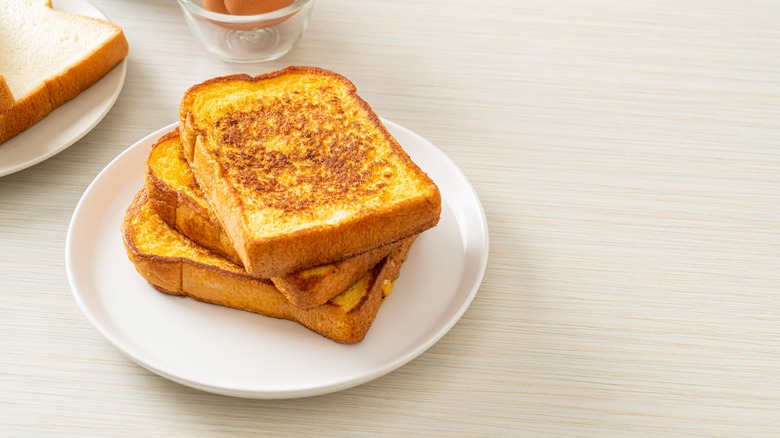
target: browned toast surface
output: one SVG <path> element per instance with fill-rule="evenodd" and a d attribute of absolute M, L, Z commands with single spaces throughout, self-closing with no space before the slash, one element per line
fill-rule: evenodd
<path fill-rule="evenodd" d="M 294 321 L 325 337 L 344 343 L 354 343 L 362 340 L 374 319 L 384 297 L 389 291 L 414 239 L 408 239 L 396 250 L 377 264 L 351 286 L 325 304 L 309 309 L 302 309 L 289 303 L 270 281 L 247 275 L 241 267 L 198 245 L 164 223 L 149 204 L 145 190 L 140 190 L 127 210 L 122 225 L 122 233 L 127 253 L 138 272 L 154 287 L 166 293 L 189 296 L 198 300 L 273 317 Z"/>
<path fill-rule="evenodd" d="M 150 204 L 165 223 L 199 244 L 240 265 L 240 261 L 231 243 L 201 192 L 185 158 L 179 141 L 178 132 L 174 130 L 161 137 L 152 147 L 148 155 L 145 168 L 146 190 Z M 291 303 L 299 307 L 307 308 L 323 304 L 360 278 L 377 263 L 397 248 L 401 242 L 396 242 L 348 258 L 344 260 L 314 267 L 277 277 L 271 277 L 272 281 Z"/>
<path fill-rule="evenodd" d="M 438 223 L 441 207 L 440 193 L 431 179 L 416 166 L 347 79 L 332 72 L 312 67 L 289 67 L 282 70 L 259 76 L 238 75 L 216 78 L 194 86 L 185 93 L 180 105 L 180 129 L 185 155 L 198 182 L 247 271 L 262 277 L 274 277 L 370 250 L 420 233 Z"/>

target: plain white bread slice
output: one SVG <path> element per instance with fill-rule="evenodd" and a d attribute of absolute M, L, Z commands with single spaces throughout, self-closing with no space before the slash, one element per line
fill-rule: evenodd
<path fill-rule="evenodd" d="M 0 95 L 0 142 L 7 140 L 45 117 L 54 109 L 71 99 L 96 82 L 128 55 L 128 45 L 121 28 L 107 21 L 53 10 L 49 0 L 0 0 Z"/>

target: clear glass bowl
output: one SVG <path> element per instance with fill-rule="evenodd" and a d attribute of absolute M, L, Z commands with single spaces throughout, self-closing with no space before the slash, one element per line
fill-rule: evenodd
<path fill-rule="evenodd" d="M 257 15 L 232 15 L 219 13 L 204 9 L 202 0 L 178 0 L 188 25 L 193 34 L 209 52 L 226 61 L 247 63 L 269 61 L 280 58 L 292 49 L 306 30 L 315 0 L 296 0 L 288 6 L 271 12 Z"/>

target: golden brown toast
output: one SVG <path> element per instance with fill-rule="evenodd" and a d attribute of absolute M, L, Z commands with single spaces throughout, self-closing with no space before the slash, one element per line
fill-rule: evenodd
<path fill-rule="evenodd" d="M 325 337 L 341 343 L 354 343 L 363 340 L 377 313 L 382 300 L 390 291 L 414 238 L 407 239 L 398 249 L 378 263 L 365 275 L 346 290 L 323 305 L 308 309 L 302 309 L 289 303 L 270 281 L 247 275 L 241 267 L 193 242 L 163 222 L 149 204 L 145 190 L 140 190 L 127 210 L 122 225 L 122 233 L 127 254 L 138 272 L 156 289 L 170 294 L 187 296 L 206 302 L 296 322 Z"/>
<path fill-rule="evenodd" d="M 146 190 L 150 204 L 165 223 L 197 243 L 240 265 L 241 262 L 208 203 L 202 196 L 197 183 L 184 156 L 177 129 L 161 137 L 152 147 L 148 155 L 145 168 Z M 270 279 L 291 303 L 299 307 L 308 308 L 323 304 L 363 276 L 377 263 L 401 245 L 398 241 L 340 261 L 302 270 Z"/>
<path fill-rule="evenodd" d="M 173 130 L 160 138 L 150 149 L 145 165 L 145 185 L 150 203 L 163 221 L 197 243 L 240 265 L 241 261 L 233 248 L 232 244 L 214 214 L 209 203 L 205 200 L 184 156 L 179 140 L 178 130 Z"/>
<path fill-rule="evenodd" d="M 247 272 L 260 277 L 275 277 L 377 248 L 417 234 L 436 225 L 441 211 L 441 198 L 437 186 L 409 157 L 365 101 L 359 97 L 353 84 L 339 74 L 313 67 L 290 67 L 259 76 L 237 75 L 215 78 L 191 87 L 184 95 L 180 105 L 180 132 L 185 154 L 204 196 L 208 200 Z"/>

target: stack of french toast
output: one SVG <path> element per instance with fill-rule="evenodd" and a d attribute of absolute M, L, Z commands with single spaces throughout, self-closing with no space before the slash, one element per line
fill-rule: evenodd
<path fill-rule="evenodd" d="M 151 148 L 145 165 L 145 184 L 128 207 L 121 227 L 125 248 L 137 271 L 157 290 L 295 322 L 327 338 L 342 343 L 362 342 L 384 298 L 388 295 L 417 236 L 438 224 L 442 201 L 436 184 L 413 162 L 348 79 L 333 72 L 315 67 L 294 66 L 258 76 L 234 75 L 211 79 L 187 89 L 181 101 L 179 127 L 161 137 Z"/>

